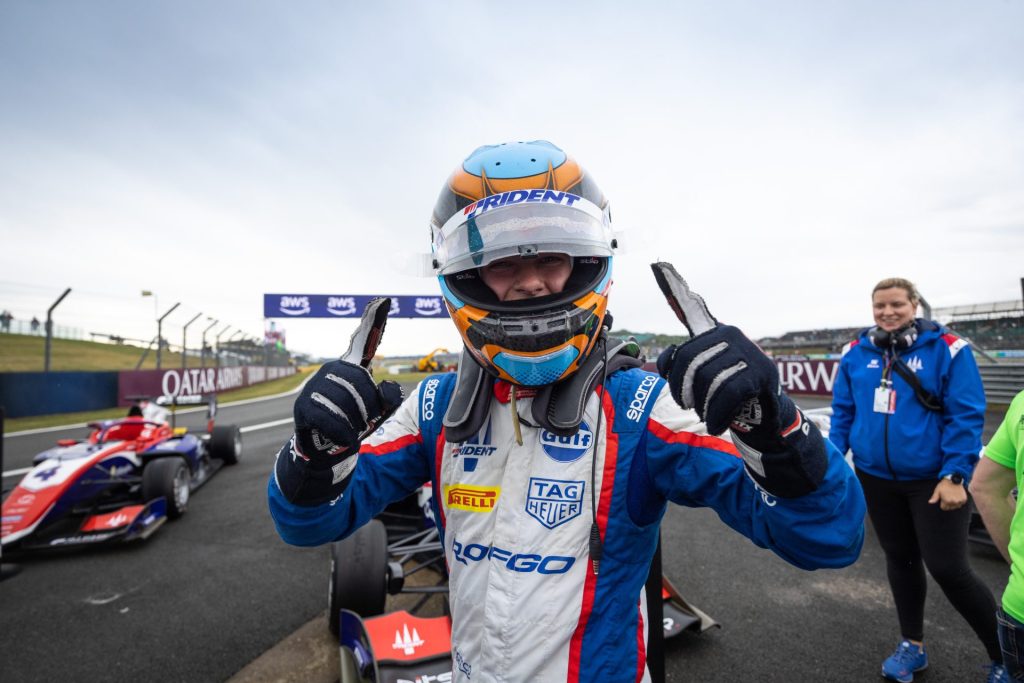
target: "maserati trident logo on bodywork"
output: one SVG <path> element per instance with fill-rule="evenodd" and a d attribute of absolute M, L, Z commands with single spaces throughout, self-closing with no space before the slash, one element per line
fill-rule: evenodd
<path fill-rule="evenodd" d="M 548 529 L 552 529 L 580 515 L 583 505 L 584 481 L 570 481 L 530 477 L 526 511 Z"/>
<path fill-rule="evenodd" d="M 129 521 L 129 516 L 122 514 L 116 514 L 111 517 L 105 522 L 106 526 L 111 528 L 115 528 L 123 526 Z"/>
<path fill-rule="evenodd" d="M 414 626 L 410 635 L 408 624 L 403 624 L 402 631 L 395 631 L 395 641 L 391 648 L 403 651 L 405 655 L 410 655 L 414 654 L 416 648 L 421 646 L 425 643 L 420 637 Z"/>

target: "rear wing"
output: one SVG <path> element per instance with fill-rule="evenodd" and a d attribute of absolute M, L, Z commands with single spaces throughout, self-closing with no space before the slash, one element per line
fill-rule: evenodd
<path fill-rule="evenodd" d="M 155 407 L 163 413 L 168 413 L 166 407 L 170 407 L 169 415 L 171 426 L 175 428 L 176 407 L 181 406 L 196 406 L 205 403 L 207 407 L 207 432 L 212 432 L 217 411 L 217 399 L 216 394 L 181 395 L 164 395 L 155 397 L 142 395 L 126 396 L 126 399 L 134 401 L 138 404 L 147 403 Z M 141 405 L 145 416 L 147 406 Z"/>

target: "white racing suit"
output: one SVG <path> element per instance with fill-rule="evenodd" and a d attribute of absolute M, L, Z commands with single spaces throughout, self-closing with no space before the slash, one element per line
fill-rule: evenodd
<path fill-rule="evenodd" d="M 427 378 L 386 423 L 364 442 L 346 491 L 333 503 L 302 507 L 285 499 L 273 476 L 269 484 L 270 509 L 282 539 L 297 545 L 317 545 L 343 537 L 428 481 L 432 482 L 434 514 L 440 528 L 450 577 L 453 681 L 647 681 L 644 587 L 667 501 L 691 507 L 712 507 L 727 525 L 800 568 L 843 567 L 858 558 L 863 539 L 864 500 L 852 471 L 830 443 L 827 475 L 816 491 L 796 499 L 777 499 L 755 485 L 730 442 L 706 435 L 694 412 L 681 409 L 671 398 L 664 380 L 641 369 L 617 371 L 589 397 L 580 430 L 573 437 L 560 437 L 528 424 L 531 398 L 518 399 L 523 445 L 516 445 L 506 383 L 498 383 L 483 427 L 465 443 L 447 443 L 441 423 L 454 385 L 455 373 Z M 595 516 L 603 544 L 603 557 L 595 576 L 587 543 Z M 279 455 L 278 467 L 303 467 L 286 446 Z"/>

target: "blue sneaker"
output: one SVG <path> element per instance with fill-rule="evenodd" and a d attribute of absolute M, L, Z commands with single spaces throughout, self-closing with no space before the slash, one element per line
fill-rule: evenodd
<path fill-rule="evenodd" d="M 928 665 L 927 654 L 923 646 L 916 645 L 905 639 L 899 645 L 893 654 L 882 663 L 882 677 L 902 683 L 911 683 L 914 677 L 913 673 L 926 669 Z"/>
<path fill-rule="evenodd" d="M 1002 663 L 996 662 L 992 662 L 991 664 L 986 666 L 989 670 L 988 674 L 986 678 L 986 683 L 1010 683 L 1011 681 L 1008 671 Z"/>

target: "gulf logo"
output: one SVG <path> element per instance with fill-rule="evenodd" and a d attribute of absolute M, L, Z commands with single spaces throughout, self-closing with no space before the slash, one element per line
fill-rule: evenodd
<path fill-rule="evenodd" d="M 541 431 L 541 441 L 542 447 L 547 456 L 560 463 L 570 463 L 579 459 L 586 453 L 593 443 L 593 434 L 586 422 L 581 422 L 578 430 L 573 436 L 558 436 L 546 430 Z"/>

